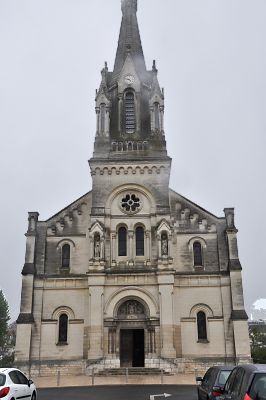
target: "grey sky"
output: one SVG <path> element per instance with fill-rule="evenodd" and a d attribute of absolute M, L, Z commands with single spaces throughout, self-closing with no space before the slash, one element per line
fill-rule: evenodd
<path fill-rule="evenodd" d="M 266 277 L 264 250 L 266 241 L 265 226 L 266 190 L 265 186 L 266 72 L 266 4 L 265 0 L 139 0 L 138 16 L 147 66 L 151 67 L 153 58 L 157 60 L 160 84 L 165 88 L 166 101 L 165 126 L 169 153 L 173 158 L 171 185 L 173 189 L 217 215 L 222 216 L 224 207 L 236 206 L 236 222 L 239 229 L 239 248 L 243 271 L 246 306 L 261 297 L 266 297 L 265 281 Z M 27 226 L 27 211 L 40 211 L 40 219 L 46 219 L 89 190 L 91 183 L 87 161 L 92 154 L 95 128 L 94 95 L 100 81 L 100 72 L 105 60 L 112 70 L 121 20 L 120 0 L 0 0 L 0 133 L 1 137 L 0 178 L 1 195 L 0 200 L 1 217 L 0 242 L 0 286 L 6 293 L 11 309 L 13 319 L 17 317 L 20 299 L 21 271 L 24 262 L 25 240 L 24 234 Z"/>

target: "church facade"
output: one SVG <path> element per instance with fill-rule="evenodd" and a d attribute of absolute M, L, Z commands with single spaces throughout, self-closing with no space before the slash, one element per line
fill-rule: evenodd
<path fill-rule="evenodd" d="M 137 19 L 137 0 L 122 0 L 122 21 L 114 69 L 110 72 L 106 64 L 103 70 L 101 83 L 96 95 L 96 115 L 97 125 L 93 157 L 89 161 L 92 179 L 92 190 L 46 221 L 40 221 L 38 212 L 29 212 L 25 263 L 22 273 L 21 309 L 17 324 L 16 363 L 33 374 L 54 374 L 59 368 L 62 373 L 84 373 L 92 368 L 149 367 L 170 369 L 181 372 L 216 364 L 245 362 L 250 360 L 247 314 L 244 309 L 241 270 L 237 246 L 237 231 L 234 221 L 234 208 L 225 208 L 223 217 L 217 217 L 169 188 L 171 160 L 167 152 L 164 124 L 164 93 L 158 82 L 156 63 L 147 71 L 142 48 Z"/>

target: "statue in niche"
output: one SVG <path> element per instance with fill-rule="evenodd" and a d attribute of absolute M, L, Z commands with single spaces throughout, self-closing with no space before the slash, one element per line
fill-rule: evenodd
<path fill-rule="evenodd" d="M 100 258 L 101 256 L 101 241 L 100 236 L 97 232 L 97 234 L 95 234 L 94 239 L 94 257 L 96 258 Z"/>
<path fill-rule="evenodd" d="M 168 237 L 166 233 L 163 233 L 161 237 L 161 250 L 162 256 L 168 256 Z"/>

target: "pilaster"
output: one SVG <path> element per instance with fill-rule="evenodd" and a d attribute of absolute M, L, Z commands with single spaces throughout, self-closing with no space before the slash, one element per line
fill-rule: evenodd
<path fill-rule="evenodd" d="M 104 338 L 103 315 L 104 289 L 105 279 L 105 274 L 89 274 L 88 278 L 89 296 L 89 318 L 90 322 L 89 337 L 88 360 L 97 360 L 102 358 L 104 353 Z"/>
<path fill-rule="evenodd" d="M 244 305 L 244 301 L 242 281 L 242 273 L 241 275 L 242 268 L 238 257 L 237 234 L 238 231 L 235 226 L 234 215 L 234 208 L 227 208 L 224 210 L 226 219 L 226 232 L 228 247 L 229 263 L 230 281 L 231 287 L 232 309 L 231 318 L 233 326 L 236 362 L 245 362 L 250 359 L 250 347 L 247 321 L 248 317 Z"/>
<path fill-rule="evenodd" d="M 160 320 L 161 342 L 161 356 L 164 358 L 176 358 L 176 351 L 174 347 L 174 329 L 173 302 L 174 280 L 174 274 L 170 273 L 169 274 L 159 273 L 158 276 L 159 291 L 160 301 Z"/>

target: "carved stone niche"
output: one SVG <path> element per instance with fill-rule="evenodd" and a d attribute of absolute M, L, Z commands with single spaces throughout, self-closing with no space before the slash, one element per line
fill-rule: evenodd
<path fill-rule="evenodd" d="M 164 260 L 168 260 L 172 259 L 172 250 L 171 246 L 172 242 L 172 232 L 170 226 L 166 220 L 162 220 L 158 227 L 156 232 L 157 236 L 158 256 L 159 259 Z"/>
<path fill-rule="evenodd" d="M 119 320 L 142 320 L 146 318 L 145 308 L 144 307 L 141 303 L 136 300 L 128 300 L 119 307 L 117 316 Z"/>
<path fill-rule="evenodd" d="M 98 221 L 96 221 L 91 227 L 89 231 L 90 245 L 90 262 L 94 262 L 92 263 L 104 261 L 105 256 L 104 247 L 104 228 L 102 224 Z"/>

